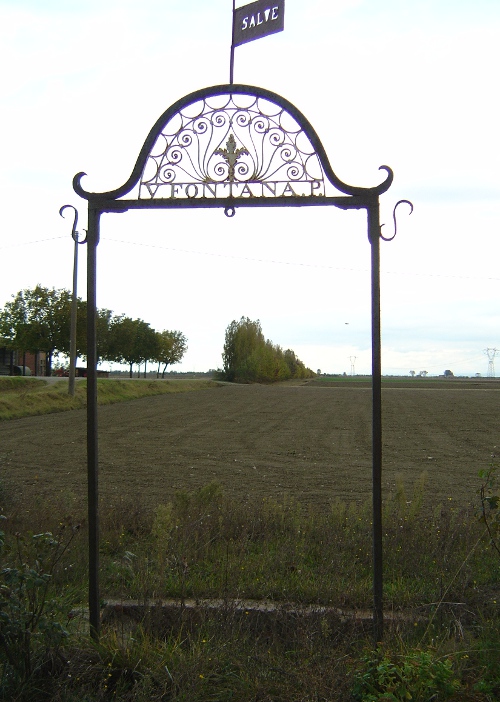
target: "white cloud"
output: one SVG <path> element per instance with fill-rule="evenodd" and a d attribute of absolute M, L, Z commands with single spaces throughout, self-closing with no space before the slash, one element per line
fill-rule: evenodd
<path fill-rule="evenodd" d="M 485 346 L 496 346 L 498 275 L 497 269 L 500 210 L 497 78 L 500 7 L 497 2 L 364 1 L 312 2 L 287 1 L 286 32 L 236 49 L 235 80 L 275 90 L 296 105 L 316 128 L 338 177 L 351 184 L 371 186 L 385 177 L 376 169 L 385 162 L 395 170 L 395 182 L 381 202 L 385 234 L 392 229 L 392 207 L 399 198 L 413 199 L 415 210 L 410 218 L 402 206 L 398 211 L 399 234 L 393 242 L 382 244 L 382 307 L 385 372 L 440 368 L 448 358 L 464 369 L 475 368 Z M 77 171 L 86 170 L 85 188 L 98 191 L 116 188 L 128 178 L 144 140 L 158 117 L 177 99 L 198 88 L 228 80 L 230 2 L 218 0 L 208 3 L 155 0 L 145 5 L 130 1 L 70 2 L 0 2 L 0 59 L 5 68 L 0 79 L 1 130 L 0 135 L 1 258 L 0 304 L 19 289 L 37 284 L 70 288 L 72 256 L 69 222 L 58 217 L 59 207 L 67 202 L 78 205 L 85 228 L 85 204 L 74 195 L 70 181 Z M 183 329 L 190 341 L 184 368 L 219 366 L 225 325 L 243 315 L 261 319 L 265 335 L 283 346 L 292 346 L 309 366 L 349 372 L 349 355 L 357 355 L 360 373 L 370 369 L 370 254 L 364 213 L 312 210 L 240 212 L 230 221 L 220 212 L 163 212 L 104 216 L 98 256 L 99 304 L 150 321 L 154 327 Z M 80 292 L 85 293 L 85 256 L 81 248 Z"/>

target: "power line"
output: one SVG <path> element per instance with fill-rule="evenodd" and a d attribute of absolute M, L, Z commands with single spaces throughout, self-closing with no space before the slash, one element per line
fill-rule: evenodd
<path fill-rule="evenodd" d="M 483 360 L 480 355 L 474 356 L 457 360 L 451 359 L 450 365 L 455 366 L 459 366 L 467 364 L 472 365 L 470 364 L 476 363 L 481 366 Z M 428 370 L 432 370 L 434 369 L 441 368 L 446 365 L 446 360 L 442 363 L 434 364 L 431 365 L 425 364 Z M 390 366 L 396 370 L 404 370 L 403 366 Z M 390 365 L 388 362 L 385 364 Z"/>
<path fill-rule="evenodd" d="M 152 244 L 147 244 L 140 242 L 132 242 L 106 237 L 101 237 L 101 241 L 106 241 L 123 244 L 165 250 L 180 253 L 184 253 L 205 256 L 224 258 L 235 260 L 241 260 L 260 263 L 264 263 L 289 266 L 296 266 L 310 268 L 320 268 L 334 270 L 341 270 L 353 272 L 367 272 L 369 269 L 358 268 L 336 267 L 317 264 L 311 264 L 299 262 L 291 262 L 257 258 L 201 251 L 189 250 L 175 248 Z"/>
<path fill-rule="evenodd" d="M 44 239 L 40 239 L 27 242 L 16 243 L 10 244 L 4 246 L 0 246 L 0 250 L 3 250 L 11 248 L 15 248 L 25 246 L 52 241 L 60 239 L 66 239 L 66 236 L 60 236 L 54 237 Z"/>
<path fill-rule="evenodd" d="M 330 265 L 275 260 L 249 257 L 201 251 L 181 249 L 154 244 L 149 244 L 141 242 L 133 242 L 106 237 L 101 237 L 101 241 L 105 241 L 129 245 L 171 251 L 177 253 L 182 253 L 223 258 L 278 265 L 301 267 L 364 273 L 369 272 L 369 268 L 356 268 L 329 266 Z M 399 271 L 381 271 L 387 275 L 400 275 L 420 277 L 431 277 L 451 279 L 485 280 L 500 281 L 500 277 L 488 277 L 460 275 L 453 275 Z"/>
<path fill-rule="evenodd" d="M 369 272 L 369 268 L 359 268 L 332 266 L 321 264 L 295 262 L 239 256 L 235 255 L 183 249 L 139 242 L 133 242 L 106 237 L 101 240 L 128 245 L 171 251 L 177 253 L 182 253 L 231 259 L 285 266 L 295 266 L 305 268 L 310 268 L 365 273 Z M 417 277 L 471 280 L 496 281 L 500 281 L 500 277 L 493 277 L 458 275 L 452 275 L 429 273 L 413 272 L 405 271 L 380 271 L 386 275 L 401 275 Z M 54 237 L 0 246 L 0 250 L 3 250 L 63 239 L 67 238 L 63 236 Z"/>

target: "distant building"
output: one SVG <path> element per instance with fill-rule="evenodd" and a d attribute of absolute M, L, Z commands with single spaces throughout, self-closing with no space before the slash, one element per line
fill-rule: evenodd
<path fill-rule="evenodd" d="M 0 343 L 0 375 L 25 375 L 44 376 L 46 371 L 46 352 L 33 353 L 14 350 L 8 348 Z"/>

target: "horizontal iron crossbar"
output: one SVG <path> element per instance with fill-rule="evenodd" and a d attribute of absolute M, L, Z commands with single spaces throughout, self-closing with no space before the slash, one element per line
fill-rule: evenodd
<path fill-rule="evenodd" d="M 89 199 L 89 206 L 101 212 L 124 212 L 129 210 L 152 209 L 194 209 L 213 208 L 234 209 L 246 207 L 294 207 L 317 206 L 334 206 L 341 209 L 361 209 L 369 207 L 373 200 L 367 196 L 349 196 L 327 197 L 323 196 L 303 197 L 298 197 L 282 196 L 284 197 L 254 198 L 175 198 L 133 200 L 113 200 Z"/>

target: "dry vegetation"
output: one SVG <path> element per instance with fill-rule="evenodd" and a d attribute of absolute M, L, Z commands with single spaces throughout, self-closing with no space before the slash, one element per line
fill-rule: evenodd
<path fill-rule="evenodd" d="M 53 413 L 82 408 L 86 406 L 86 380 L 76 380 L 75 396 L 68 395 L 68 380 L 52 378 L 45 379 L 26 377 L 0 377 L 0 421 Z M 153 380 L 135 381 L 131 382 L 125 379 L 98 380 L 98 404 L 102 405 L 122 402 L 134 399 L 168 393 L 185 392 L 214 386 L 211 380 L 182 380 L 157 382 Z"/>
<path fill-rule="evenodd" d="M 371 606 L 370 465 L 370 395 L 368 387 L 339 381 L 298 386 L 223 386 L 194 393 L 156 396 L 100 409 L 102 521 L 101 568 L 103 598 L 120 603 L 106 610 L 102 640 L 97 648 L 76 633 L 83 622 L 67 613 L 85 601 L 85 415 L 80 411 L 14 420 L 0 424 L 0 459 L 7 548 L 2 559 L 10 568 L 18 560 L 48 568 L 57 548 L 18 534 L 58 532 L 58 543 L 75 538 L 56 566 L 50 592 L 57 606 L 47 619 L 60 621 L 72 636 L 48 643 L 47 634 L 35 631 L 29 675 L 25 665 L 13 673 L 4 659 L 2 685 L 5 699 L 50 700 L 224 700 L 291 702 L 351 700 L 426 700 L 496 700 L 500 692 L 498 617 L 500 562 L 476 516 L 479 468 L 488 467 L 497 438 L 496 414 L 498 385 L 494 382 L 443 384 L 428 382 L 389 384 L 384 387 L 384 526 L 386 634 L 383 646 L 374 653 L 368 614 Z M 123 607 L 130 597 L 140 602 L 171 599 L 181 607 L 153 610 Z M 209 597 L 222 602 L 218 609 L 190 606 Z M 275 602 L 276 612 L 264 614 L 254 602 Z"/>

